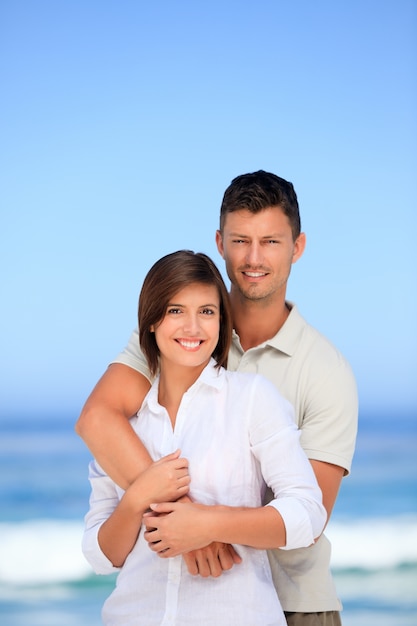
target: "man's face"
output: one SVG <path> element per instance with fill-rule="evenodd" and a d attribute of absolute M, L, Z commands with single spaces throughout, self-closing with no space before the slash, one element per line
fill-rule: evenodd
<path fill-rule="evenodd" d="M 245 209 L 239 210 L 226 215 L 223 232 L 217 231 L 216 236 L 217 247 L 226 264 L 226 270 L 232 285 L 232 293 L 237 292 L 243 298 L 247 300 L 268 302 L 285 293 L 286 285 L 292 265 L 301 255 L 304 249 L 305 237 L 302 233 L 294 243 L 290 223 L 280 207 L 270 207 L 255 214 Z"/>

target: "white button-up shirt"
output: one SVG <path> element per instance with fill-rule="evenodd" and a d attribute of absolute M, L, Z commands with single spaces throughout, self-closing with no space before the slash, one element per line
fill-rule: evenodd
<path fill-rule="evenodd" d="M 275 497 L 268 505 L 276 508 L 284 519 L 287 540 L 286 549 L 309 546 L 321 532 L 327 516 L 321 502 L 321 494 L 311 467 L 299 443 L 299 433 L 294 423 L 292 407 L 265 378 L 258 375 L 215 369 L 213 359 L 192 387 L 184 394 L 173 430 L 166 409 L 158 404 L 158 378 L 154 383 L 132 425 L 155 461 L 180 447 L 182 455 L 188 459 L 191 479 L 190 498 L 199 503 L 254 507 L 261 506 L 266 485 L 270 486 Z M 115 589 L 102 608 L 104 624 L 121 626 L 138 625 L 284 626 L 286 622 L 273 584 L 266 551 L 238 545 L 236 549 L 243 561 L 216 579 L 190 575 L 181 556 L 163 559 L 150 550 L 141 532 L 137 542 L 121 569 Z M 117 571 L 101 551 L 97 538 L 99 527 L 111 514 L 123 494 L 122 490 L 106 475 L 96 462 L 91 462 L 89 475 L 92 491 L 83 542 L 84 554 L 96 572 L 105 574 Z"/>

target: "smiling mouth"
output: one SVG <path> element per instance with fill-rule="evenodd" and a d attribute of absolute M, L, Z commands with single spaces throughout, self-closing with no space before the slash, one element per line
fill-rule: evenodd
<path fill-rule="evenodd" d="M 195 340 L 177 339 L 176 341 L 183 347 L 186 349 L 190 349 L 190 350 L 198 348 L 203 342 L 201 341 L 203 340 Z"/>
<path fill-rule="evenodd" d="M 246 276 L 250 278 L 259 278 L 263 277 L 267 275 L 267 272 L 266 272 L 245 271 L 241 272 Z"/>

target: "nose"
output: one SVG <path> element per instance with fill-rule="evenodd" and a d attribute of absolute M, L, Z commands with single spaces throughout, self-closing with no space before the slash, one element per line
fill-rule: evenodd
<path fill-rule="evenodd" d="M 200 334 L 200 323 L 199 319 L 198 314 L 193 312 L 188 312 L 185 316 L 183 320 L 184 330 L 187 334 L 195 336 Z"/>
<path fill-rule="evenodd" d="M 262 251 L 260 243 L 253 240 L 248 247 L 246 253 L 246 263 L 251 266 L 254 267 L 262 265 Z"/>

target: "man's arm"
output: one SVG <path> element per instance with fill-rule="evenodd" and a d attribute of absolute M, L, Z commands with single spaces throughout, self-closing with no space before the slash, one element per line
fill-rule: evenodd
<path fill-rule="evenodd" d="M 261 549 L 278 548 L 286 545 L 286 529 L 284 521 L 279 512 L 272 506 L 250 508 L 244 507 L 233 507 L 218 505 L 205 505 L 193 503 L 156 503 L 151 505 L 152 513 L 145 513 L 143 520 L 148 529 L 144 536 L 148 543 L 150 548 L 164 558 L 176 556 L 190 550 L 204 547 L 211 541 L 239 544 Z"/>
<path fill-rule="evenodd" d="M 312 466 L 323 495 L 323 503 L 327 512 L 327 523 L 331 516 L 338 494 L 343 477 L 349 474 L 356 441 L 358 418 L 358 398 L 355 378 L 349 364 L 340 354 L 327 344 L 323 344 L 319 353 L 311 353 L 309 384 L 304 394 L 308 400 L 308 410 L 303 417 L 301 428 L 301 443 Z"/>
<path fill-rule="evenodd" d="M 121 487 L 125 489 L 135 480 L 137 476 L 151 465 L 152 461 L 146 449 L 131 427 L 128 419 L 137 413 L 150 386 L 149 381 L 137 371 L 125 365 L 115 363 L 110 365 L 93 390 L 86 402 L 79 417 L 75 427 L 76 432 L 84 441 L 96 459 L 110 477 Z"/>
<path fill-rule="evenodd" d="M 323 504 L 327 513 L 327 524 L 330 518 L 334 505 L 336 501 L 341 482 L 345 472 L 344 468 L 333 464 L 314 460 L 309 460 L 312 466 L 323 497 Z"/>

